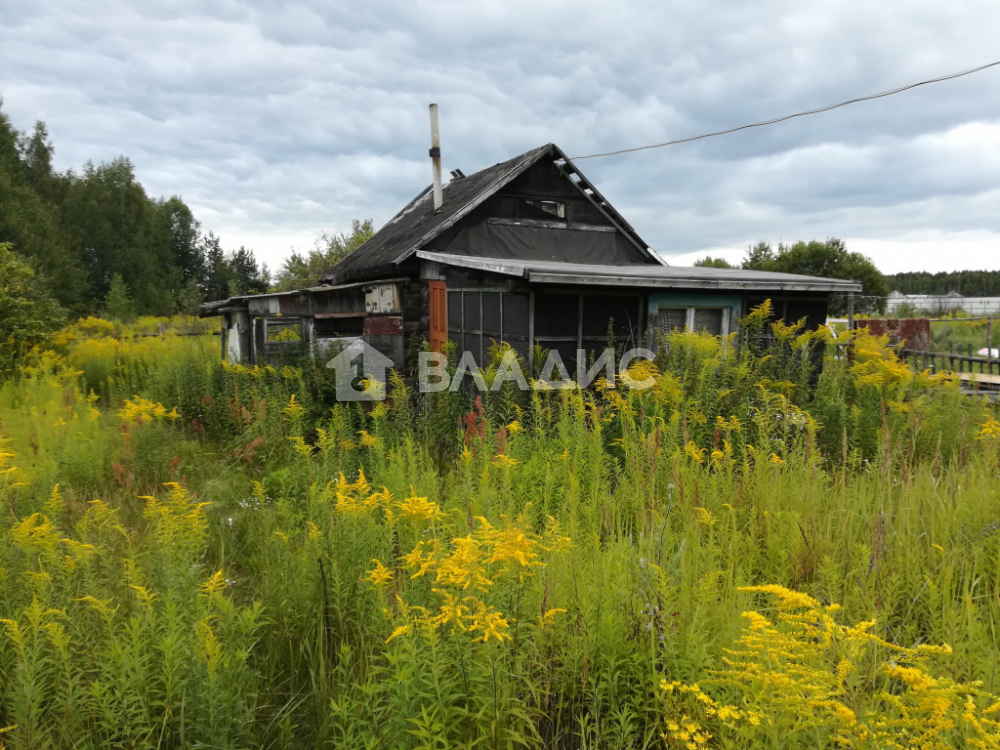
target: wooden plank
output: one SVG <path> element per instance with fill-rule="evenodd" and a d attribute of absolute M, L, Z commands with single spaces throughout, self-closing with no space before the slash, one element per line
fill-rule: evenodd
<path fill-rule="evenodd" d="M 448 335 L 447 326 L 447 289 L 445 281 L 439 280 L 428 280 L 429 296 L 429 332 L 430 350 L 443 354 Z"/>
<path fill-rule="evenodd" d="M 965 382 L 974 382 L 982 384 L 986 384 L 1000 386 L 1000 375 L 989 374 L 983 373 L 964 372 L 958 373 L 958 377 Z"/>

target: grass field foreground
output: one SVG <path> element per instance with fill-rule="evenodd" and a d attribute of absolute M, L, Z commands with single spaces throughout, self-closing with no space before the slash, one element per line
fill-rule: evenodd
<path fill-rule="evenodd" d="M 741 339 L 674 333 L 655 365 L 639 363 L 633 375 L 655 377 L 655 387 L 640 391 L 601 381 L 594 390 L 418 395 L 397 377 L 384 403 L 336 405 L 329 371 L 309 364 L 276 368 L 219 365 L 217 336 L 181 336 L 148 320 L 126 330 L 91 318 L 62 331 L 47 350 L 34 350 L 0 385 L 0 741 L 9 748 L 885 748 L 1000 748 L 1000 423 L 995 405 L 960 394 L 953 378 L 907 370 L 882 340 L 859 334 L 850 360 L 829 359 L 815 389 L 809 388 L 811 347 L 824 336 L 769 321 L 760 309 L 743 322 Z"/>

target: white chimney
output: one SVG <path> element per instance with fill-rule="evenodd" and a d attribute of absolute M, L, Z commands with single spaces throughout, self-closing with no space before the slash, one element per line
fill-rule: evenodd
<path fill-rule="evenodd" d="M 430 106 L 431 136 L 431 148 L 429 152 L 432 159 L 433 169 L 433 193 L 434 207 L 435 211 L 439 211 L 443 203 L 442 186 L 441 163 L 441 156 L 438 111 L 438 105 L 433 102 Z"/>

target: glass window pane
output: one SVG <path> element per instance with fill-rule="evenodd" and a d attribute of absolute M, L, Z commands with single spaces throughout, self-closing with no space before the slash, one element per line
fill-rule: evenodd
<path fill-rule="evenodd" d="M 704 332 L 717 336 L 723 333 L 723 308 L 696 308 L 694 314 L 694 328 L 696 332 Z"/>

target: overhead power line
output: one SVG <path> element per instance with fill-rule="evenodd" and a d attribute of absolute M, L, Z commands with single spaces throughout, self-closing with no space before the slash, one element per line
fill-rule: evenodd
<path fill-rule="evenodd" d="M 571 157 L 575 160 L 590 159 L 618 155 L 686 143 L 729 134 L 743 130 L 771 125 L 795 118 L 822 113 L 852 104 L 886 97 L 929 84 L 941 82 L 965 76 L 999 65 L 1000 60 L 978 67 L 914 83 L 890 90 L 852 99 L 838 103 L 763 121 L 681 139 L 602 153 Z"/>

